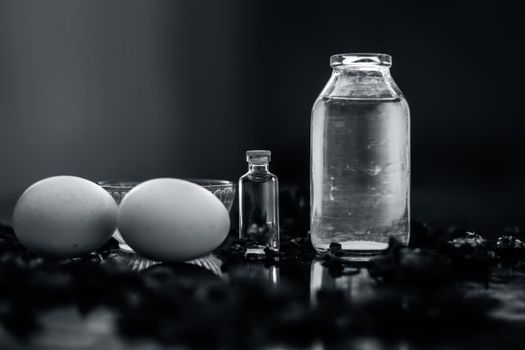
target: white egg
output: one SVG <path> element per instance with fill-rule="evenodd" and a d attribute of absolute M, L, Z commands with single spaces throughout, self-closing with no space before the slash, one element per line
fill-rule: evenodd
<path fill-rule="evenodd" d="M 95 183 L 79 177 L 69 176 L 56 176 L 41 180 L 30 186 L 19 198 L 14 209 L 13 218 L 13 224 L 16 235 L 22 244 L 32 251 L 43 256 L 56 259 L 78 257 L 98 249 L 110 238 L 116 227 L 118 206 L 109 193 Z"/>
<path fill-rule="evenodd" d="M 160 178 L 143 182 L 131 190 L 122 201 L 119 208 L 118 221 L 119 230 L 127 244 L 137 253 L 147 258 L 160 261 L 183 261 L 196 258 L 207 254 L 220 245 L 227 236 L 230 226 L 229 214 L 223 203 L 209 191 L 198 185 L 184 180 L 169 178 Z"/>

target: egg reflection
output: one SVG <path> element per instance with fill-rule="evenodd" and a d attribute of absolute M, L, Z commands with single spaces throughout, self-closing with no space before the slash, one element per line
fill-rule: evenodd
<path fill-rule="evenodd" d="M 134 253 L 129 253 L 121 251 L 116 251 L 109 256 L 107 260 L 114 262 L 120 266 L 131 271 L 140 272 L 162 264 L 161 262 L 148 259 Z M 212 254 L 199 258 L 181 263 L 179 263 L 179 266 L 186 266 L 184 265 L 195 266 L 204 269 L 218 276 L 222 276 L 221 265 L 222 267 L 222 261 Z"/>
<path fill-rule="evenodd" d="M 203 286 L 221 281 L 221 278 L 208 269 L 194 264 L 190 264 L 183 262 L 176 262 L 172 263 L 162 263 L 154 265 L 142 271 L 146 285 L 156 288 L 169 290 L 170 288 L 174 290 L 183 284 Z"/>
<path fill-rule="evenodd" d="M 212 272 L 216 275 L 218 276 L 222 276 L 221 265 L 222 267 L 222 261 L 218 258 L 212 254 L 207 255 L 207 256 L 191 260 L 186 262 L 186 263 L 191 264 L 202 267 Z"/>

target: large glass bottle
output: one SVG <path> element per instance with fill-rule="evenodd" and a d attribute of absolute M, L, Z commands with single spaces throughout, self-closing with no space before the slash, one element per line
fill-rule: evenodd
<path fill-rule="evenodd" d="M 278 203 L 279 195 L 278 179 L 275 175 L 269 172 L 269 164 L 271 156 L 271 152 L 266 150 L 252 150 L 246 152 L 246 159 L 249 165 L 248 172 L 239 179 L 239 230 L 240 238 L 247 240 L 248 249 L 247 254 L 262 255 L 266 254 L 265 250 L 269 250 L 274 253 L 278 253 L 279 249 L 279 207 Z"/>
<path fill-rule="evenodd" d="M 331 77 L 313 106 L 311 124 L 311 242 L 318 253 L 326 251 L 332 242 L 339 243 L 346 254 L 358 260 L 365 260 L 387 248 L 390 235 L 407 245 L 409 237 L 410 146 L 410 116 L 408 103 L 390 75 L 391 57 L 385 54 L 339 54 L 331 57 L 330 64 L 333 69 Z"/>

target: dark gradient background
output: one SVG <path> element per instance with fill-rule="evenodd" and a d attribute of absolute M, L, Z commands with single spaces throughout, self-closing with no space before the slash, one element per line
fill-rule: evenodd
<path fill-rule="evenodd" d="M 523 89 L 524 25 L 517 1 L 468 2 L 454 1 L 253 1 L 231 0 L 216 1 L 50 0 L 44 1 L 0 0 L 0 150 L 1 154 L 0 197 L 3 218 L 8 219 L 17 196 L 32 182 L 51 175 L 72 174 L 95 180 L 110 178 L 145 179 L 159 176 L 237 178 L 245 171 L 244 150 L 264 147 L 273 151 L 272 169 L 286 185 L 308 183 L 310 107 L 330 75 L 329 55 L 343 52 L 384 52 L 393 55 L 392 74 L 409 101 L 412 117 L 412 217 L 440 225 L 451 222 L 470 222 L 481 231 L 495 231 L 512 224 L 525 225 L 525 193 Z"/>

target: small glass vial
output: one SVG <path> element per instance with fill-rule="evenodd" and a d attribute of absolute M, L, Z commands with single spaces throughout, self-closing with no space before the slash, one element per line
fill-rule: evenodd
<path fill-rule="evenodd" d="M 271 157 L 271 152 L 266 150 L 251 150 L 246 152 L 246 158 L 249 165 L 249 171 L 239 179 L 239 230 L 240 238 L 247 240 L 248 246 L 247 254 L 264 255 L 265 249 L 269 249 L 276 254 L 279 250 L 279 235 L 278 180 L 276 176 L 269 172 L 269 164 Z"/>

